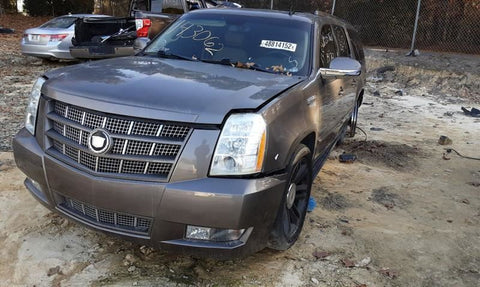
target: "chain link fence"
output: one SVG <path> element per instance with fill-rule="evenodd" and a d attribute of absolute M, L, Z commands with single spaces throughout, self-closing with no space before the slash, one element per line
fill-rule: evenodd
<path fill-rule="evenodd" d="M 415 38 L 414 49 L 476 54 L 480 54 L 480 0 L 307 0 L 303 1 L 291 0 L 241 0 L 237 2 L 247 7 L 270 9 L 285 10 L 306 11 L 310 12 L 318 10 L 333 14 L 348 21 L 359 31 L 364 44 L 368 46 L 391 48 L 411 49 L 413 39 Z M 418 27 L 414 38 L 415 21 L 418 7 L 419 7 Z"/>

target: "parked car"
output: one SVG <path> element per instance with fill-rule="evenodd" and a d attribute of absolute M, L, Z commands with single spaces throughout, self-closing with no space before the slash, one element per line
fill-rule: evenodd
<path fill-rule="evenodd" d="M 74 59 L 70 54 L 69 49 L 74 32 L 75 22 L 78 19 L 82 19 L 86 17 L 94 17 L 99 18 L 108 16 L 103 15 L 83 14 L 74 14 L 70 15 L 66 15 L 55 18 L 45 23 L 38 27 L 25 30 L 21 43 L 21 49 L 23 54 L 42 58 L 61 59 Z"/>
<path fill-rule="evenodd" d="M 245 255 L 267 247 L 284 251 L 293 245 L 300 234 L 306 214 L 312 183 L 335 143 L 346 133 L 354 136 L 358 112 L 364 93 L 365 62 L 362 47 L 352 26 L 330 15 L 242 9 L 202 9 L 184 15 L 157 37 L 137 56 L 90 62 L 49 71 L 37 80 L 30 96 L 25 126 L 14 138 L 13 146 L 17 166 L 28 176 L 24 184 L 37 200 L 53 211 L 95 229 L 117 234 L 140 243 L 193 254 L 220 257 Z"/>
<path fill-rule="evenodd" d="M 70 48 L 71 53 L 75 58 L 84 59 L 93 59 L 126 56 L 132 55 L 142 47 L 142 41 L 147 42 L 154 37 L 173 21 L 178 18 L 181 14 L 198 9 L 215 7 L 224 4 L 218 4 L 214 1 L 208 0 L 132 0 L 130 3 L 129 13 L 128 17 L 113 17 L 106 19 L 80 19 L 76 22 L 75 35 Z M 138 45 L 136 42 L 137 38 L 143 38 Z M 234 5 L 234 3 L 228 5 Z"/>

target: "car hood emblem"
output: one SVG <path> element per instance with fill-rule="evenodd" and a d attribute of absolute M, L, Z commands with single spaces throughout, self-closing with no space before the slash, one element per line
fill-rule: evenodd
<path fill-rule="evenodd" d="M 110 149 L 112 145 L 112 140 L 109 134 L 105 130 L 101 129 L 94 129 L 90 134 L 87 141 L 89 149 L 93 152 L 98 154 L 102 154 L 108 152 Z"/>

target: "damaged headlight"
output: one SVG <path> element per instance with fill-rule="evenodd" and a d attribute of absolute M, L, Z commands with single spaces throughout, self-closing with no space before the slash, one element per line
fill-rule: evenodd
<path fill-rule="evenodd" d="M 223 128 L 218 141 L 213 158 L 210 170 L 210 175 L 214 176 L 237 175 L 244 175 L 257 173 L 262 170 L 266 144 L 266 123 L 261 115 L 250 113 L 244 114 L 232 114 L 227 120 Z"/>
<path fill-rule="evenodd" d="M 35 133 L 35 129 L 37 114 L 39 100 L 41 93 L 41 89 L 44 83 L 45 83 L 45 79 L 41 77 L 37 79 L 37 80 L 33 86 L 31 93 L 30 93 L 28 105 L 26 111 L 25 123 L 25 127 L 33 136 Z"/>

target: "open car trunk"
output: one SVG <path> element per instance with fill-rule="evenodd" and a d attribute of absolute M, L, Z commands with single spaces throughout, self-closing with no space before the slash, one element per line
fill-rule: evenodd
<path fill-rule="evenodd" d="M 133 45 L 136 38 L 135 18 L 131 17 L 123 18 L 110 17 L 108 18 L 79 18 L 75 23 L 75 35 L 72 41 L 72 47 L 70 47 L 71 55 L 75 58 L 104 58 L 131 55 L 135 54 L 134 53 Z"/>

